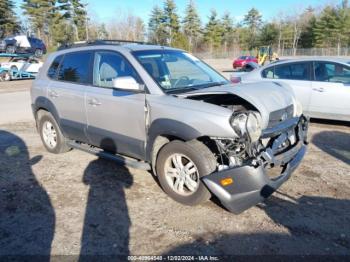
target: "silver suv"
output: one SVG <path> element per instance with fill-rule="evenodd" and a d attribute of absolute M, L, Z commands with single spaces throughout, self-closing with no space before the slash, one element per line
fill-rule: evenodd
<path fill-rule="evenodd" d="M 233 86 L 222 76 L 202 61 L 184 51 L 167 47 L 133 43 L 119 43 L 103 41 L 70 46 L 50 55 L 41 70 L 31 90 L 33 112 L 42 141 L 47 150 L 52 153 L 63 153 L 75 148 L 137 168 L 152 170 L 166 194 L 182 204 L 194 205 L 207 201 L 212 195 L 216 196 L 229 211 L 239 213 L 269 197 L 280 185 L 286 181 L 299 164 L 306 151 L 306 137 L 308 121 L 302 114 L 301 107 L 288 87 L 280 83 L 266 82 Z"/>

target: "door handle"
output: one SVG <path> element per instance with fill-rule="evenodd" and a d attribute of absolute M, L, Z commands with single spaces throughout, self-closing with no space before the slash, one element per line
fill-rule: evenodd
<path fill-rule="evenodd" d="M 95 98 L 92 98 L 88 100 L 88 104 L 92 105 L 93 106 L 98 106 L 102 104 L 100 101 Z"/>
<path fill-rule="evenodd" d="M 325 91 L 324 88 L 320 87 L 322 88 L 313 88 L 314 91 L 320 92 L 324 92 Z"/>
<path fill-rule="evenodd" d="M 60 95 L 56 94 L 58 93 L 52 90 L 49 91 L 49 96 L 53 98 L 56 98 Z"/>

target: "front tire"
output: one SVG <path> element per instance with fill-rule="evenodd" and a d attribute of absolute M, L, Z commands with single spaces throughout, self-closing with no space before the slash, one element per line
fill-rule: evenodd
<path fill-rule="evenodd" d="M 47 151 L 51 153 L 58 154 L 62 153 L 67 152 L 71 149 L 67 144 L 67 140 L 63 135 L 56 121 L 52 115 L 48 112 L 44 111 L 40 111 L 38 115 L 38 131 L 39 129 L 41 139 Z"/>
<path fill-rule="evenodd" d="M 9 72 L 5 71 L 1 73 L 0 76 L 0 81 L 10 81 L 11 79 L 11 74 Z"/>
<path fill-rule="evenodd" d="M 161 150 L 158 155 L 156 166 L 157 173 L 160 184 L 163 189 L 171 198 L 180 203 L 191 206 L 200 204 L 210 199 L 211 194 L 204 184 L 201 180 L 202 177 L 212 173 L 216 170 L 216 159 L 212 152 L 202 143 L 196 140 L 185 142 L 175 140 L 165 145 Z"/>

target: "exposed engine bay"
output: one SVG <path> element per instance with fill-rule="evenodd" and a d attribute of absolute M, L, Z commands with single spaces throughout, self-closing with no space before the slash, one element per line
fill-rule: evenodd
<path fill-rule="evenodd" d="M 277 134 L 273 134 L 263 138 L 261 136 L 262 132 L 260 123 L 261 119 L 259 111 L 250 103 L 240 97 L 233 94 L 221 93 L 223 94 L 204 94 L 189 96 L 185 98 L 217 105 L 232 110 L 233 114 L 230 121 L 233 131 L 237 134 L 237 138 L 231 138 L 211 137 L 211 142 L 206 143 L 216 155 L 218 164 L 218 171 L 245 165 L 259 166 L 259 165 L 270 168 L 275 167 L 269 158 L 287 151 L 296 145 L 300 136 L 301 129 L 307 129 L 302 122 L 301 124 L 296 123 L 287 130 Z M 283 122 L 277 122 L 273 125 L 283 125 Z M 270 152 L 271 157 L 265 152 Z M 294 116 L 288 115 L 289 119 Z"/>
<path fill-rule="evenodd" d="M 258 111 L 255 107 L 245 100 L 238 96 L 232 94 L 228 94 L 224 93 L 226 94 L 209 94 L 192 96 L 186 97 L 189 99 L 200 101 L 224 107 L 236 112 L 239 111 L 250 110 L 254 111 Z"/>
<path fill-rule="evenodd" d="M 219 171 L 232 167 L 241 166 L 253 158 L 257 156 L 258 152 L 264 148 L 259 141 L 252 141 L 248 134 L 234 129 L 239 137 L 235 138 L 211 138 L 215 141 L 215 145 L 211 145 L 211 148 L 214 149 L 217 156 L 219 165 L 218 168 Z M 258 115 L 259 113 L 255 107 L 245 100 L 238 96 L 231 94 L 208 94 L 204 95 L 199 95 L 187 98 L 190 99 L 201 101 L 208 103 L 213 104 L 227 108 L 233 111 L 235 115 L 241 115 L 241 117 L 247 116 L 251 113 Z"/>

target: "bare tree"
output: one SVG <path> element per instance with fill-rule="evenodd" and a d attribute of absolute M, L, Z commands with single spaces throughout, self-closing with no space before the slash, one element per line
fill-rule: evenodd
<path fill-rule="evenodd" d="M 296 10 L 304 10 L 302 11 L 296 11 L 291 15 L 287 18 L 289 23 L 292 25 L 292 30 L 293 34 L 292 39 L 292 44 L 293 54 L 295 57 L 298 46 L 298 43 L 300 39 L 302 31 L 303 31 L 308 24 L 311 17 L 311 15 L 308 10 L 307 10 L 300 7 L 293 9 Z"/>
<path fill-rule="evenodd" d="M 134 15 L 129 11 L 126 15 L 121 12 L 118 12 L 117 18 L 112 20 L 107 23 L 107 30 L 109 33 L 110 38 L 114 39 L 118 39 L 134 41 L 144 41 L 145 33 L 145 27 L 143 21 L 140 17 Z"/>

